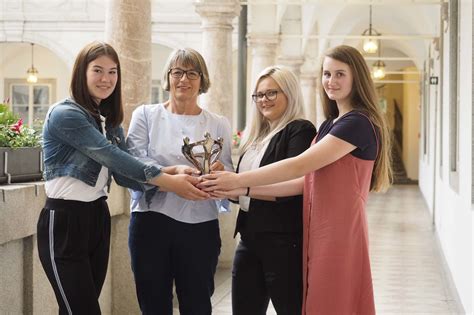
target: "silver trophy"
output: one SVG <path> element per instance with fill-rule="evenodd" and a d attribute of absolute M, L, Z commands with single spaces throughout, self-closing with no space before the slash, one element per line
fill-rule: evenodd
<path fill-rule="evenodd" d="M 210 133 L 206 132 L 204 135 L 204 139 L 193 143 L 190 143 L 189 137 L 182 138 L 184 143 L 181 148 L 182 152 L 186 159 L 192 163 L 196 169 L 200 170 L 202 174 L 209 174 L 210 170 L 210 166 L 216 161 L 217 161 L 222 151 L 223 145 L 223 138 L 220 137 L 216 140 L 212 139 Z M 202 146 L 203 151 L 199 152 L 194 152 L 193 149 L 200 146 Z"/>

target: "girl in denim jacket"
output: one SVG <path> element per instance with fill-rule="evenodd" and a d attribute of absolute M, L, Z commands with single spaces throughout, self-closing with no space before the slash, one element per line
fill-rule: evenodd
<path fill-rule="evenodd" d="M 158 186 L 164 191 L 172 191 L 187 199 L 199 200 L 207 198 L 207 194 L 194 187 L 198 179 L 186 174 L 175 174 L 178 169 L 181 173 L 192 171 L 188 169 L 172 167 L 160 168 L 140 162 L 126 152 L 123 130 L 120 125 L 123 120 L 120 65 L 117 53 L 110 45 L 102 42 L 93 42 L 82 49 L 75 61 L 70 88 L 71 97 L 51 106 L 46 118 L 43 131 L 44 171 L 45 187 L 47 198 L 46 203 L 40 215 L 37 228 L 38 250 L 41 262 L 56 295 L 60 314 L 100 314 L 98 299 L 105 279 L 108 262 L 110 238 L 110 216 L 107 204 L 107 190 L 112 174 L 119 185 L 143 191 L 146 183 Z"/>

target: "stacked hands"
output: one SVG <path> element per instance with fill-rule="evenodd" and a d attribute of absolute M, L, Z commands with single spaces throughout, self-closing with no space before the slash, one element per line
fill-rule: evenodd
<path fill-rule="evenodd" d="M 201 175 L 200 171 L 193 167 L 185 165 L 178 165 L 170 167 L 166 167 L 162 169 L 163 173 L 172 174 L 176 181 L 174 191 L 181 197 L 191 200 L 222 199 L 229 198 L 233 199 L 246 193 L 246 188 L 240 188 L 238 182 L 238 176 L 235 172 L 224 171 L 224 166 L 220 161 L 216 161 L 211 166 L 211 173 L 209 174 Z M 171 185 L 161 186 L 161 191 L 171 191 Z"/>

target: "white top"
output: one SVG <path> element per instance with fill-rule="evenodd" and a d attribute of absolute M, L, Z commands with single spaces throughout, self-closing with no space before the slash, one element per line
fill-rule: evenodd
<path fill-rule="evenodd" d="M 259 168 L 262 159 L 265 152 L 266 151 L 270 141 L 265 141 L 265 143 L 254 144 L 244 153 L 240 162 L 239 168 L 239 172 L 243 172 L 253 170 Z M 239 196 L 239 203 L 241 210 L 245 211 L 249 210 L 250 197 L 244 196 Z"/>
<path fill-rule="evenodd" d="M 184 137 L 189 137 L 191 143 L 204 139 L 204 134 L 208 131 L 214 140 L 221 136 L 224 140 L 223 149 L 219 159 L 224 165 L 226 170 L 233 171 L 231 156 L 231 128 L 227 119 L 203 109 L 199 115 L 182 115 L 170 113 L 162 104 L 141 105 L 132 114 L 127 141 L 130 153 L 145 163 L 157 166 L 192 165 L 183 155 L 181 151 Z M 217 218 L 221 202 L 213 200 L 191 201 L 181 198 L 174 193 L 157 191 L 154 195 L 149 206 L 143 193 L 132 192 L 131 211 L 154 211 L 164 214 L 178 221 L 189 223 L 198 223 L 213 220 Z M 198 152 L 197 146 L 193 152 Z"/>
<path fill-rule="evenodd" d="M 95 186 L 93 187 L 86 184 L 80 180 L 69 176 L 57 177 L 51 180 L 45 181 L 45 190 L 47 197 L 57 199 L 71 200 L 87 202 L 93 201 L 99 198 L 107 195 L 107 189 L 106 189 L 108 177 L 108 168 L 102 166 L 101 170 L 98 176 L 98 179 Z M 105 137 L 105 117 L 101 116 L 102 129 Z"/>

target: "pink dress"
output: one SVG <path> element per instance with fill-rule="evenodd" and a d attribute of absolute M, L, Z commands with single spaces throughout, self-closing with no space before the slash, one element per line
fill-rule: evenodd
<path fill-rule="evenodd" d="M 373 292 L 368 243 L 368 231 L 365 207 L 370 185 L 374 161 L 360 159 L 349 154 L 333 163 L 305 176 L 304 192 L 303 231 L 303 315 L 311 315 L 322 314 L 326 315 L 375 314 Z"/>

